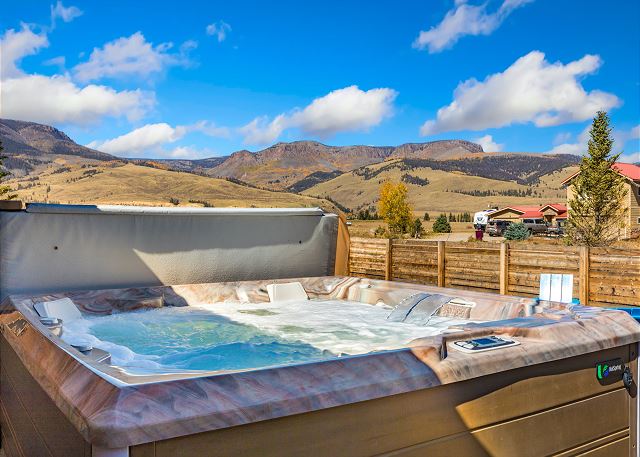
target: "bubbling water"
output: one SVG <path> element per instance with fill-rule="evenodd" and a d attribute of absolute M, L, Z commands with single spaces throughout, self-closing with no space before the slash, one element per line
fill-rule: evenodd
<path fill-rule="evenodd" d="M 101 316 L 89 316 L 65 324 L 63 339 L 69 343 L 86 342 L 111 354 L 111 363 L 131 374 L 190 370 L 240 370 L 301 363 L 405 347 L 411 340 L 439 333 L 447 327 L 464 321 L 433 316 L 426 326 L 386 321 L 391 308 L 341 300 L 307 300 L 286 302 L 258 303 L 223 302 L 178 308 L 171 307 Z"/>

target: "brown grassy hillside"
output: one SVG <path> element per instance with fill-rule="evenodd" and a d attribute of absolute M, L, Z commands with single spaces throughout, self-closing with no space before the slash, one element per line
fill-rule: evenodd
<path fill-rule="evenodd" d="M 273 192 L 240 185 L 225 180 L 128 164 L 116 163 L 112 164 L 98 163 L 81 165 L 59 159 L 55 166 L 51 166 L 37 175 L 37 179 L 28 176 L 10 180 L 8 184 L 17 190 L 18 198 L 27 201 L 43 201 L 63 203 L 161 205 L 172 205 L 169 199 L 178 199 L 181 205 L 203 206 L 203 203 L 192 203 L 197 201 L 206 202 L 214 206 L 261 207 L 307 207 L 320 206 L 330 210 L 335 210 L 329 202 L 284 192 Z"/>
<path fill-rule="evenodd" d="M 407 183 L 411 203 L 415 211 L 452 212 L 473 212 L 485 209 L 489 205 L 500 207 L 519 204 L 540 204 L 552 202 L 565 202 L 567 192 L 559 186 L 562 180 L 576 171 L 577 167 L 567 167 L 541 176 L 538 183 L 530 185 L 519 184 L 514 181 L 505 181 L 427 168 L 419 168 L 409 171 L 404 171 L 398 168 L 389 168 L 387 163 L 371 165 L 367 167 L 375 176 L 369 179 L 365 176 L 354 173 L 346 173 L 329 181 L 318 184 L 304 191 L 304 195 L 330 198 L 351 209 L 363 208 L 377 204 L 378 191 L 380 184 L 386 180 L 400 181 L 405 174 L 430 181 L 425 185 Z M 531 187 L 532 196 L 512 196 L 504 195 L 476 196 L 467 194 L 476 191 L 503 193 L 511 191 L 525 192 Z M 376 170 L 386 166 L 385 171 L 375 175 Z"/>

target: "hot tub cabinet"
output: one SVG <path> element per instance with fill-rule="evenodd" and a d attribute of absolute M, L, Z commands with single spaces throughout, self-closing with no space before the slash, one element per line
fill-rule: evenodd
<path fill-rule="evenodd" d="M 438 293 L 462 298 L 474 306 L 444 306 L 439 312 L 484 323 L 458 326 L 459 332 L 415 340 L 407 348 L 303 364 L 233 372 L 175 373 L 133 376 L 72 348 L 41 325 L 32 304 L 69 296 L 83 313 L 122 312 L 152 303 L 176 306 L 243 298 L 257 303 L 267 301 L 265 286 L 275 281 L 260 281 L 61 293 L 38 297 L 12 296 L 3 301 L 0 319 L 0 362 L 2 447 L 7 456 L 116 456 L 147 457 L 192 456 L 295 456 L 303 455 L 360 456 L 384 454 L 408 456 L 441 456 L 637 455 L 637 419 L 635 382 L 623 382 L 621 374 L 625 367 L 636 381 L 640 326 L 624 312 L 551 303 L 535 303 L 529 299 L 348 277 L 300 278 L 309 296 L 356 300 L 375 305 L 379 300 L 394 304 L 417 292 Z M 521 343 L 517 346 L 470 354 L 453 349 L 453 342 L 490 335 L 504 336 Z"/>

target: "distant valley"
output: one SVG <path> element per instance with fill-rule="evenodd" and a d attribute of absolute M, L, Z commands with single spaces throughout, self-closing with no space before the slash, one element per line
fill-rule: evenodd
<path fill-rule="evenodd" d="M 194 160 L 142 159 L 124 159 L 79 145 L 58 129 L 45 125 L 20 121 L 0 120 L 0 139 L 4 145 L 5 167 L 13 174 L 10 182 L 22 200 L 85 203 L 173 204 L 200 206 L 322 206 L 329 209 L 357 210 L 376 205 L 379 184 L 387 179 L 404 181 L 409 188 L 411 201 L 416 211 L 473 211 L 489 205 L 530 204 L 565 200 L 560 182 L 574 170 L 579 160 L 578 156 L 483 152 L 481 145 L 462 140 L 449 140 L 388 146 L 330 146 L 312 141 L 279 143 L 258 152 L 238 151 L 228 156 Z"/>

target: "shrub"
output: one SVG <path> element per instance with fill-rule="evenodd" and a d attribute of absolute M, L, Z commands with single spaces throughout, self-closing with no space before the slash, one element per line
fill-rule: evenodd
<path fill-rule="evenodd" d="M 451 226 L 448 220 L 446 215 L 442 214 L 437 218 L 432 227 L 433 232 L 438 233 L 451 233 Z"/>
<path fill-rule="evenodd" d="M 358 211 L 355 218 L 359 220 L 376 220 L 380 219 L 377 212 L 376 213 L 375 208 L 366 208 Z"/>
<path fill-rule="evenodd" d="M 430 221 L 430 216 L 428 212 L 425 212 L 423 217 L 424 221 Z"/>
<path fill-rule="evenodd" d="M 389 236 L 389 234 L 386 228 L 382 226 L 378 226 L 375 230 L 374 233 L 375 237 L 382 238 L 388 238 Z"/>
<path fill-rule="evenodd" d="M 406 173 L 401 176 L 401 181 L 407 183 L 416 185 L 421 186 L 425 186 L 429 184 L 429 180 L 425 178 L 421 178 L 417 176 L 411 175 L 407 173 Z"/>
<path fill-rule="evenodd" d="M 179 199 L 171 197 L 170 199 L 169 197 L 169 202 L 174 205 L 176 206 L 179 205 L 180 201 Z"/>
<path fill-rule="evenodd" d="M 530 232 L 523 223 L 513 223 L 507 227 L 504 233 L 504 238 L 508 240 L 526 240 L 530 236 Z"/>
<path fill-rule="evenodd" d="M 210 207 L 214 207 L 214 205 L 208 201 L 195 199 L 188 199 L 189 203 L 197 204 L 201 204 L 206 208 Z"/>
<path fill-rule="evenodd" d="M 424 229 L 421 220 L 417 217 L 414 222 L 412 224 L 410 230 L 410 235 L 415 238 L 421 238 L 421 237 L 424 233 Z"/>
<path fill-rule="evenodd" d="M 15 194 L 11 194 L 11 190 L 8 186 L 2 185 L 2 179 L 10 174 L 4 170 L 3 165 L 3 160 L 5 157 L 0 154 L 0 195 L 0 199 L 5 200 L 10 200 L 15 198 L 16 196 Z M 3 149 L 2 144 L 0 141 L 0 153 Z"/>

